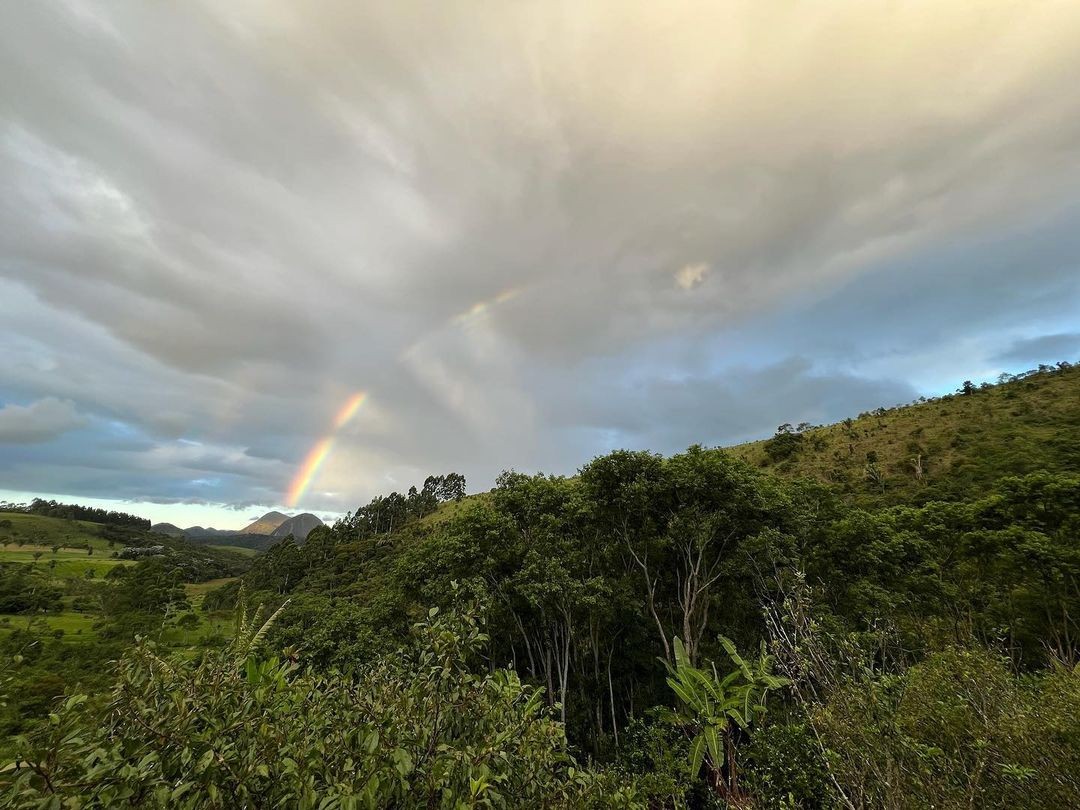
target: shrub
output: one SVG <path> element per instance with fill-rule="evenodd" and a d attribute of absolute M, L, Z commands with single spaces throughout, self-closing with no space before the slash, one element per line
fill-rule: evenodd
<path fill-rule="evenodd" d="M 121 661 L 111 703 L 104 723 L 84 710 L 84 697 L 70 697 L 40 734 L 21 745 L 24 763 L 8 795 L 11 806 L 152 807 L 329 807 L 352 808 L 413 807 L 641 807 L 631 786 L 617 786 L 611 777 L 579 769 L 567 754 L 563 729 L 544 708 L 541 691 L 522 685 L 515 674 L 502 670 L 476 675 L 470 665 L 486 638 L 475 619 L 465 616 L 433 617 L 416 628 L 417 644 L 379 661 L 362 675 L 352 678 L 302 671 L 288 658 L 258 658 L 254 653 L 268 626 L 255 630 L 242 619 L 238 641 L 195 662 L 179 657 L 164 661 L 146 641 Z"/>

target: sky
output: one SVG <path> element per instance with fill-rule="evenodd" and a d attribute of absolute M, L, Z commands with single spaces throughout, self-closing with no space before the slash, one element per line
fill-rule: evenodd
<path fill-rule="evenodd" d="M 726 445 L 770 435 L 781 422 L 822 423 L 1080 354 L 1080 5 L 1075 0 L 850 2 L 357 2 L 350 0 L 192 0 L 182 3 L 0 0 L 0 501 L 43 496 L 128 510 L 158 521 L 237 528 L 269 507 L 332 516 L 439 472 L 465 473 L 470 492 L 488 488 L 502 469 L 570 474 L 594 456 L 625 446 L 672 454 L 691 444 Z"/>

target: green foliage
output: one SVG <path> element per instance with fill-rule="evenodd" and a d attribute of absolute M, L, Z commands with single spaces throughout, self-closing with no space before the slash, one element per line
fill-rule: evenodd
<path fill-rule="evenodd" d="M 689 774 L 694 778 L 705 766 L 708 782 L 718 794 L 731 802 L 739 802 L 742 796 L 739 784 L 736 757 L 738 735 L 749 731 L 752 724 L 760 720 L 766 712 L 765 702 L 768 692 L 786 686 L 788 681 L 772 674 L 772 659 L 766 652 L 763 644 L 757 661 L 748 662 L 739 655 L 732 641 L 721 636 L 721 644 L 736 669 L 720 678 L 714 664 L 710 671 L 692 666 L 683 643 L 677 636 L 673 641 L 675 664 L 663 661 L 668 671 L 667 684 L 679 699 L 678 711 L 667 714 L 669 721 L 683 729 L 690 739 Z"/>
<path fill-rule="evenodd" d="M 1080 669 L 1064 666 L 1038 678 L 1018 678 L 1010 672 L 1006 660 L 983 651 L 956 649 L 934 654 L 902 675 L 885 675 L 847 680 L 811 717 L 829 751 L 830 765 L 849 801 L 860 807 L 939 808 L 1059 808 L 1080 806 L 1080 732 L 1075 721 L 1080 714 Z"/>
<path fill-rule="evenodd" d="M 353 679 L 304 671 L 291 661 L 257 656 L 266 627 L 245 626 L 232 647 L 199 660 L 159 658 L 151 644 L 143 643 L 123 660 L 104 725 L 84 708 L 83 697 L 68 698 L 45 729 L 23 744 L 21 770 L 7 773 L 10 807 L 35 807 L 52 800 L 87 807 L 487 807 L 643 807 L 630 784 L 578 767 L 567 753 L 561 726 L 547 715 L 540 690 L 523 686 L 517 676 L 505 669 L 477 674 L 472 662 L 486 640 L 479 624 L 469 616 L 438 617 L 432 610 L 432 619 L 417 626 L 414 646 L 379 661 Z"/>
<path fill-rule="evenodd" d="M 44 570 L 32 565 L 0 563 L 0 613 L 9 614 L 18 614 L 47 612 L 61 609 L 62 591 L 51 583 Z"/>
<path fill-rule="evenodd" d="M 748 791 L 754 798 L 755 806 L 779 810 L 794 807 L 807 808 L 831 808 L 837 805 L 825 762 L 812 731 L 806 723 L 794 720 L 787 722 L 767 721 L 756 729 L 749 743 L 744 749 L 743 781 Z"/>
<path fill-rule="evenodd" d="M 765 453 L 771 461 L 776 462 L 784 461 L 793 457 L 801 450 L 805 439 L 803 433 L 796 430 L 789 424 L 779 426 L 774 436 L 763 443 L 762 447 Z"/>
<path fill-rule="evenodd" d="M 21 511 L 25 513 L 69 520 L 76 520 L 100 524 L 146 529 L 150 528 L 150 521 L 128 513 L 72 504 L 65 504 L 52 500 L 35 498 L 29 505 L 19 505 L 7 504 L 4 508 L 8 511 Z"/>
<path fill-rule="evenodd" d="M 694 774 L 688 777 L 686 764 L 690 757 L 690 743 L 684 732 L 671 722 L 655 717 L 659 712 L 650 712 L 648 718 L 636 717 L 630 720 L 622 734 L 617 768 L 637 784 L 655 807 L 683 807 L 699 788 L 704 787 Z"/>
<path fill-rule="evenodd" d="M 453 805 L 578 806 L 613 800 L 618 782 L 656 807 L 939 807 L 1076 806 L 1078 682 L 1073 663 L 1080 659 L 1080 441 L 1080 370 L 1066 366 L 905 408 L 881 409 L 830 427 L 784 425 L 772 440 L 727 451 L 695 447 L 670 457 L 622 450 L 591 460 L 574 478 L 504 472 L 491 492 L 465 499 L 461 476 L 429 476 L 422 488 L 380 497 L 299 544 L 286 539 L 253 559 L 120 525 L 99 525 L 17 512 L 0 520 L 0 597 L 16 613 L 0 619 L 0 653 L 20 656 L 0 718 L 8 733 L 30 733 L 52 707 L 57 718 L 26 750 L 74 804 L 76 786 L 92 785 L 90 804 L 288 805 L 367 806 Z M 103 710 L 101 661 L 119 658 L 138 634 L 145 637 L 124 659 L 108 712 Z M 21 801 L 51 801 L 42 773 L 18 772 Z M 246 616 L 245 590 L 276 611 L 270 626 Z M 165 546 L 135 565 L 118 561 L 112 548 Z M 763 722 L 764 694 L 780 684 L 771 664 L 790 681 Z M 604 771 L 578 769 L 566 752 L 608 764 Z M 86 692 L 91 700 L 55 712 L 58 697 Z M 458 611 L 482 604 L 483 631 Z M 235 619 L 247 648 L 221 634 Z M 427 605 L 440 606 L 449 617 L 426 623 Z M 734 643 L 762 652 L 754 662 L 739 657 Z M 718 673 L 709 660 L 731 661 L 734 671 Z M 274 660 L 248 648 L 285 650 Z M 508 748 L 505 729 L 521 730 Z"/>

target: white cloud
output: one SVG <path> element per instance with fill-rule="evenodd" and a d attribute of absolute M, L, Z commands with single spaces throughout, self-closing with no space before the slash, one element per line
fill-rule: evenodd
<path fill-rule="evenodd" d="M 31 444 L 48 442 L 69 431 L 86 426 L 87 420 L 78 413 L 74 404 L 70 401 L 48 397 L 24 406 L 8 404 L 0 409 L 0 444 Z"/>

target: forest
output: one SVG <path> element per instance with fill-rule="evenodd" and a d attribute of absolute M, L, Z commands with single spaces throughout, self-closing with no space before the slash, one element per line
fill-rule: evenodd
<path fill-rule="evenodd" d="M 94 602 L 94 636 L 78 646 L 31 621 L 0 636 L 5 742 L 0 804 L 10 807 L 596 808 L 1062 808 L 1080 804 L 1080 370 L 1065 362 L 930 400 L 877 410 L 832 426 L 782 425 L 772 439 L 728 449 L 696 446 L 670 456 L 625 449 L 591 459 L 572 476 L 504 472 L 490 491 L 468 496 L 460 473 L 433 476 L 411 491 L 381 496 L 296 544 L 290 537 L 252 558 L 172 540 L 161 552 L 115 565 L 101 581 L 60 585 L 41 562 L 0 561 L 2 611 L 30 618 L 70 609 L 75 597 Z M 120 544 L 140 548 L 163 539 L 143 532 Z M 106 514 L 96 532 L 137 523 Z M 180 636 L 179 621 L 205 630 Z"/>

